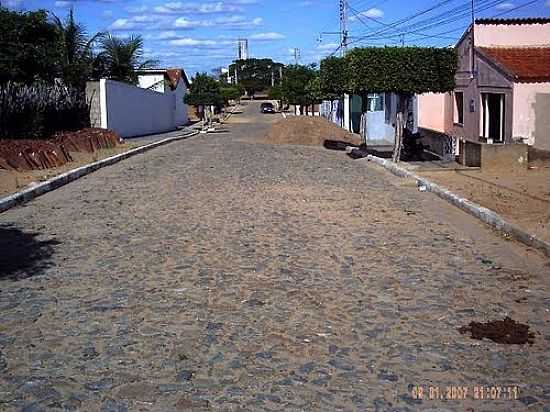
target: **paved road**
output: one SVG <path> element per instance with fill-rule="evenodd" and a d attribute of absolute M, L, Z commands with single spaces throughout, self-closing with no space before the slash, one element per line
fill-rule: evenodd
<path fill-rule="evenodd" d="M 491 411 L 550 410 L 549 261 L 492 232 L 462 212 L 371 165 L 322 148 L 262 145 L 261 139 L 271 121 L 280 117 L 260 116 L 255 103 L 217 134 L 198 136 L 162 147 L 102 170 L 0 216 L 0 410 L 163 411 L 356 411 Z M 472 340 L 456 330 L 472 320 L 501 319 L 506 315 L 530 325 L 537 332 L 533 346 L 508 346 Z M 425 387 L 519 385 L 521 400 L 471 400 L 446 402 L 411 398 L 413 385 Z"/>

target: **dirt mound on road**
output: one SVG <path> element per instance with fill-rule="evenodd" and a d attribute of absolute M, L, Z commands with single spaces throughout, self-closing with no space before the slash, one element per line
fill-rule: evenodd
<path fill-rule="evenodd" d="M 291 116 L 274 123 L 265 138 L 265 142 L 271 144 L 311 145 L 316 146 L 323 146 L 326 140 L 346 142 L 355 145 L 362 144 L 359 136 L 352 134 L 323 118 L 319 117 L 295 116 Z"/>
<path fill-rule="evenodd" d="M 56 134 L 53 138 L 46 140 L 19 139 L 15 140 L 10 139 L 0 140 L 0 169 L 24 171 L 49 169 L 61 166 L 73 160 L 69 152 L 83 152 L 92 153 L 100 149 L 114 148 L 122 141 L 113 131 L 101 129 L 90 128 L 72 132 L 64 132 Z"/>

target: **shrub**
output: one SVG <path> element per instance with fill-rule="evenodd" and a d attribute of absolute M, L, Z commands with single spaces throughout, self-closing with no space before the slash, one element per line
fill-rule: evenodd
<path fill-rule="evenodd" d="M 25 85 L 8 82 L 0 86 L 0 138 L 47 138 L 59 131 L 68 131 L 81 129 L 90 125 L 89 106 L 86 100 L 85 92 L 59 84 L 53 85 L 39 82 L 29 85 Z"/>

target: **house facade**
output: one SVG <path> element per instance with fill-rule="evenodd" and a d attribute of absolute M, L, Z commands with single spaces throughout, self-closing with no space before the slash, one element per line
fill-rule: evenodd
<path fill-rule="evenodd" d="M 454 92 L 443 94 L 427 94 L 418 96 L 420 131 L 437 147 L 438 139 L 445 142 L 440 149 L 445 156 L 449 150 L 456 151 L 458 141 L 477 143 L 498 144 L 524 143 L 542 150 L 550 150 L 550 18 L 533 18 L 529 19 L 480 19 L 466 31 L 457 44 L 458 68 L 455 78 L 456 84 Z"/>
<path fill-rule="evenodd" d="M 323 102 L 321 109 L 321 115 L 338 124 L 349 131 L 361 134 L 367 144 L 371 146 L 393 146 L 395 141 L 395 121 L 398 103 L 398 96 L 394 93 L 364 93 L 363 95 L 345 94 L 342 100 L 337 100 L 333 102 Z M 417 99 L 414 95 L 410 102 L 407 128 L 413 132 L 417 132 Z"/>

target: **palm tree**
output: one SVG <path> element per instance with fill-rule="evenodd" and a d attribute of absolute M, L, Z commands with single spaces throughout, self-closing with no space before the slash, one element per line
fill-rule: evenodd
<path fill-rule="evenodd" d="M 89 38 L 86 32 L 85 27 L 75 21 L 72 7 L 64 22 L 59 17 L 54 16 L 53 21 L 58 32 L 62 59 L 61 64 L 62 76 L 66 83 L 80 88 L 84 87 L 86 82 L 91 76 L 94 57 L 93 52 L 94 44 L 104 33 L 98 33 Z"/>
<path fill-rule="evenodd" d="M 107 34 L 100 39 L 101 48 L 101 52 L 98 57 L 99 64 L 103 66 L 104 75 L 112 79 L 133 84 L 137 84 L 138 80 L 137 70 L 145 69 L 153 67 L 158 63 L 156 60 L 143 60 L 143 40 L 141 36 L 137 35 L 133 35 L 126 39 Z"/>

